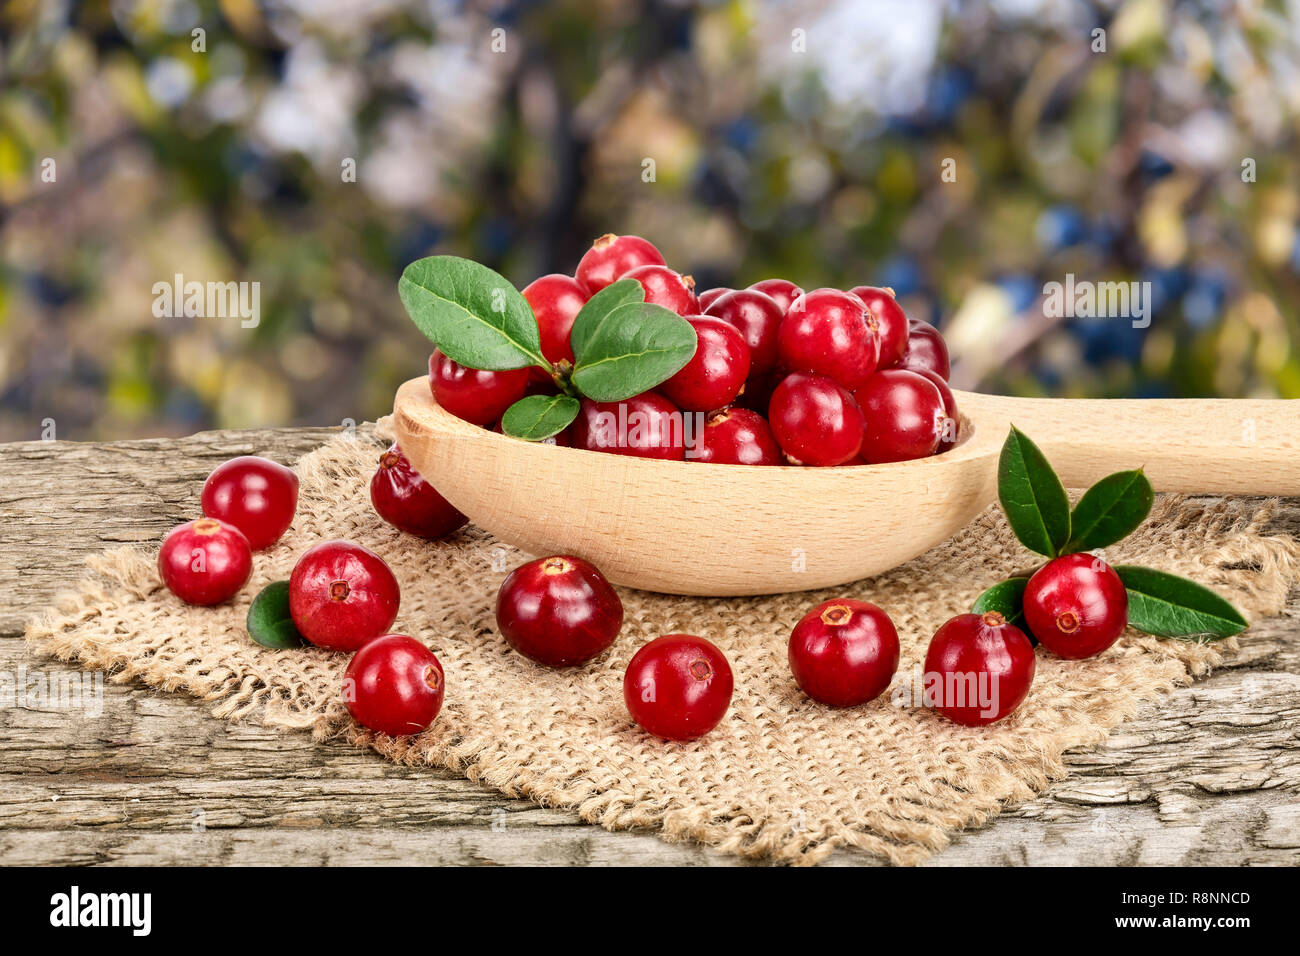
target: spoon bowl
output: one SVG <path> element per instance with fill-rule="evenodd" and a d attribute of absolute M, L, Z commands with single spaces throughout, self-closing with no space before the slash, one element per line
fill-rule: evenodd
<path fill-rule="evenodd" d="M 474 523 L 531 555 L 573 554 L 593 562 L 614 584 L 674 594 L 725 596 L 776 593 L 836 586 L 886 571 L 947 540 L 996 498 L 997 461 L 1012 420 L 1042 447 L 1069 486 L 1085 485 L 1109 472 L 1143 465 L 1160 490 L 1300 493 L 1300 402 L 1203 400 L 1137 401 L 1012 399 L 956 391 L 961 416 L 959 444 L 942 455 L 910 462 L 825 468 L 769 467 L 660 461 L 522 441 L 462 421 L 438 406 L 424 377 L 402 384 L 393 406 L 398 442 L 413 466 Z M 1234 460 L 1212 468 L 1207 447 L 1223 455 L 1241 419 L 1255 416 L 1256 444 L 1238 448 Z M 1194 404 L 1195 422 L 1174 426 L 1172 406 Z"/>

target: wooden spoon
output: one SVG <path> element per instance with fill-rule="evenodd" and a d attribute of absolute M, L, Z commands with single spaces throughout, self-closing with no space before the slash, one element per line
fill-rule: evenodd
<path fill-rule="evenodd" d="M 1012 421 L 1042 448 L 1068 487 L 1083 487 L 1111 472 L 1141 466 L 1160 491 L 1300 495 L 1300 400 L 1078 400 L 1024 399 L 955 392 L 962 419 L 960 444 L 941 456 L 896 464 L 827 468 L 765 467 L 659 461 L 525 442 L 466 423 L 437 407 L 425 377 L 406 382 L 396 394 L 394 414 L 399 444 L 416 469 L 475 524 L 532 555 L 573 554 L 590 560 L 617 584 L 667 593 L 716 596 L 778 593 L 839 585 L 888 570 L 948 539 L 995 499 L 998 455 Z"/>

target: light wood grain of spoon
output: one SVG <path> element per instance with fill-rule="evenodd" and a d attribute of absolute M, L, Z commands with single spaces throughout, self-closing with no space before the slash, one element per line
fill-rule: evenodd
<path fill-rule="evenodd" d="M 941 456 L 893 464 L 829 468 L 763 467 L 650 460 L 521 441 L 467 423 L 438 408 L 425 377 L 401 385 L 393 407 L 399 444 L 415 468 L 478 526 L 533 555 L 570 553 L 590 560 L 617 584 L 667 593 L 721 596 L 779 593 L 841 585 L 888 570 L 947 540 L 996 498 L 997 458 L 1011 422 L 1041 446 L 1068 487 L 1083 487 L 1114 471 L 1143 466 L 1158 491 L 1300 495 L 1300 400 L 1088 400 L 1012 398 L 957 391 L 955 395 L 963 419 L 959 445 Z"/>

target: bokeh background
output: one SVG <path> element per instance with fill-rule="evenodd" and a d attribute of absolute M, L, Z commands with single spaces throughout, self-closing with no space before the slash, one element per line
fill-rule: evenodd
<path fill-rule="evenodd" d="M 992 391 L 1069 396 L 1299 396 L 1300 3 L 1131 0 L 883 0 L 487 3 L 312 0 L 11 0 L 2 7 L 0 144 L 0 440 L 35 439 L 53 418 L 59 439 L 181 434 L 212 427 L 340 423 L 384 414 L 398 382 L 422 372 L 429 347 L 402 312 L 395 281 L 407 261 L 439 251 L 477 258 L 522 286 L 542 272 L 571 271 L 590 240 L 607 231 L 644 234 L 703 288 L 783 274 L 805 286 L 893 285 L 911 315 L 937 323 L 951 339 L 957 384 Z M 1147 330 L 1121 318 L 1055 320 L 1043 314 L 1042 287 L 1069 274 L 1091 281 L 1151 281 L 1155 311 Z M 189 280 L 261 282 L 261 324 L 250 330 L 234 318 L 154 318 L 152 285 L 179 272 Z"/>

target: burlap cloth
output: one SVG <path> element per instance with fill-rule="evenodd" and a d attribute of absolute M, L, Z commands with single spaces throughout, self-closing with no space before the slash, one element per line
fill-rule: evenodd
<path fill-rule="evenodd" d="M 33 648 L 115 676 L 213 701 L 215 716 L 310 729 L 321 739 L 340 735 L 402 764 L 444 766 L 507 794 L 577 811 L 583 819 L 611 829 L 653 827 L 667 840 L 697 840 L 729 853 L 803 863 L 820 861 L 838 845 L 858 847 L 898 863 L 917 863 L 948 842 L 950 831 L 984 822 L 1007 802 L 1030 798 L 1063 770 L 1063 751 L 1096 743 L 1143 703 L 1207 670 L 1250 634 L 1211 647 L 1128 634 L 1099 659 L 1071 662 L 1041 653 L 1031 695 L 1013 716 L 987 729 L 964 729 L 925 709 L 895 706 L 884 698 L 854 710 L 834 711 L 812 702 L 794 687 L 785 656 L 789 630 L 810 606 L 833 596 L 852 596 L 881 604 L 897 625 L 902 645 L 901 679 L 922 660 L 929 637 L 943 620 L 967 609 L 982 588 L 1032 563 L 993 506 L 950 542 L 887 574 L 830 591 L 755 598 L 699 599 L 621 590 L 626 612 L 622 634 L 608 653 L 583 668 L 557 671 L 535 665 L 509 649 L 494 627 L 494 597 L 504 574 L 525 557 L 472 527 L 443 542 L 425 542 L 392 530 L 371 509 L 367 488 L 380 451 L 374 429 L 363 428 L 356 437 L 338 437 L 298 462 L 301 497 L 294 527 L 274 549 L 256 556 L 253 580 L 233 602 L 212 610 L 186 606 L 159 586 L 153 554 L 130 548 L 105 552 L 92 562 L 96 576 L 28 629 Z M 347 655 L 262 649 L 243 630 L 249 599 L 268 582 L 288 577 L 297 556 L 314 541 L 344 537 L 374 549 L 389 562 L 403 588 L 397 627 L 430 645 L 446 668 L 447 700 L 433 728 L 416 738 L 393 739 L 369 733 L 352 722 L 338 696 Z M 1300 564 L 1295 541 L 1263 533 L 1271 509 L 1162 497 L 1144 527 L 1105 555 L 1112 561 L 1149 564 L 1214 586 L 1253 619 L 1281 611 Z M 641 644 L 669 631 L 695 633 L 716 642 L 734 666 L 736 692 L 728 715 L 714 732 L 688 745 L 663 742 L 643 734 L 627 716 L 620 686 L 626 663 Z"/>

